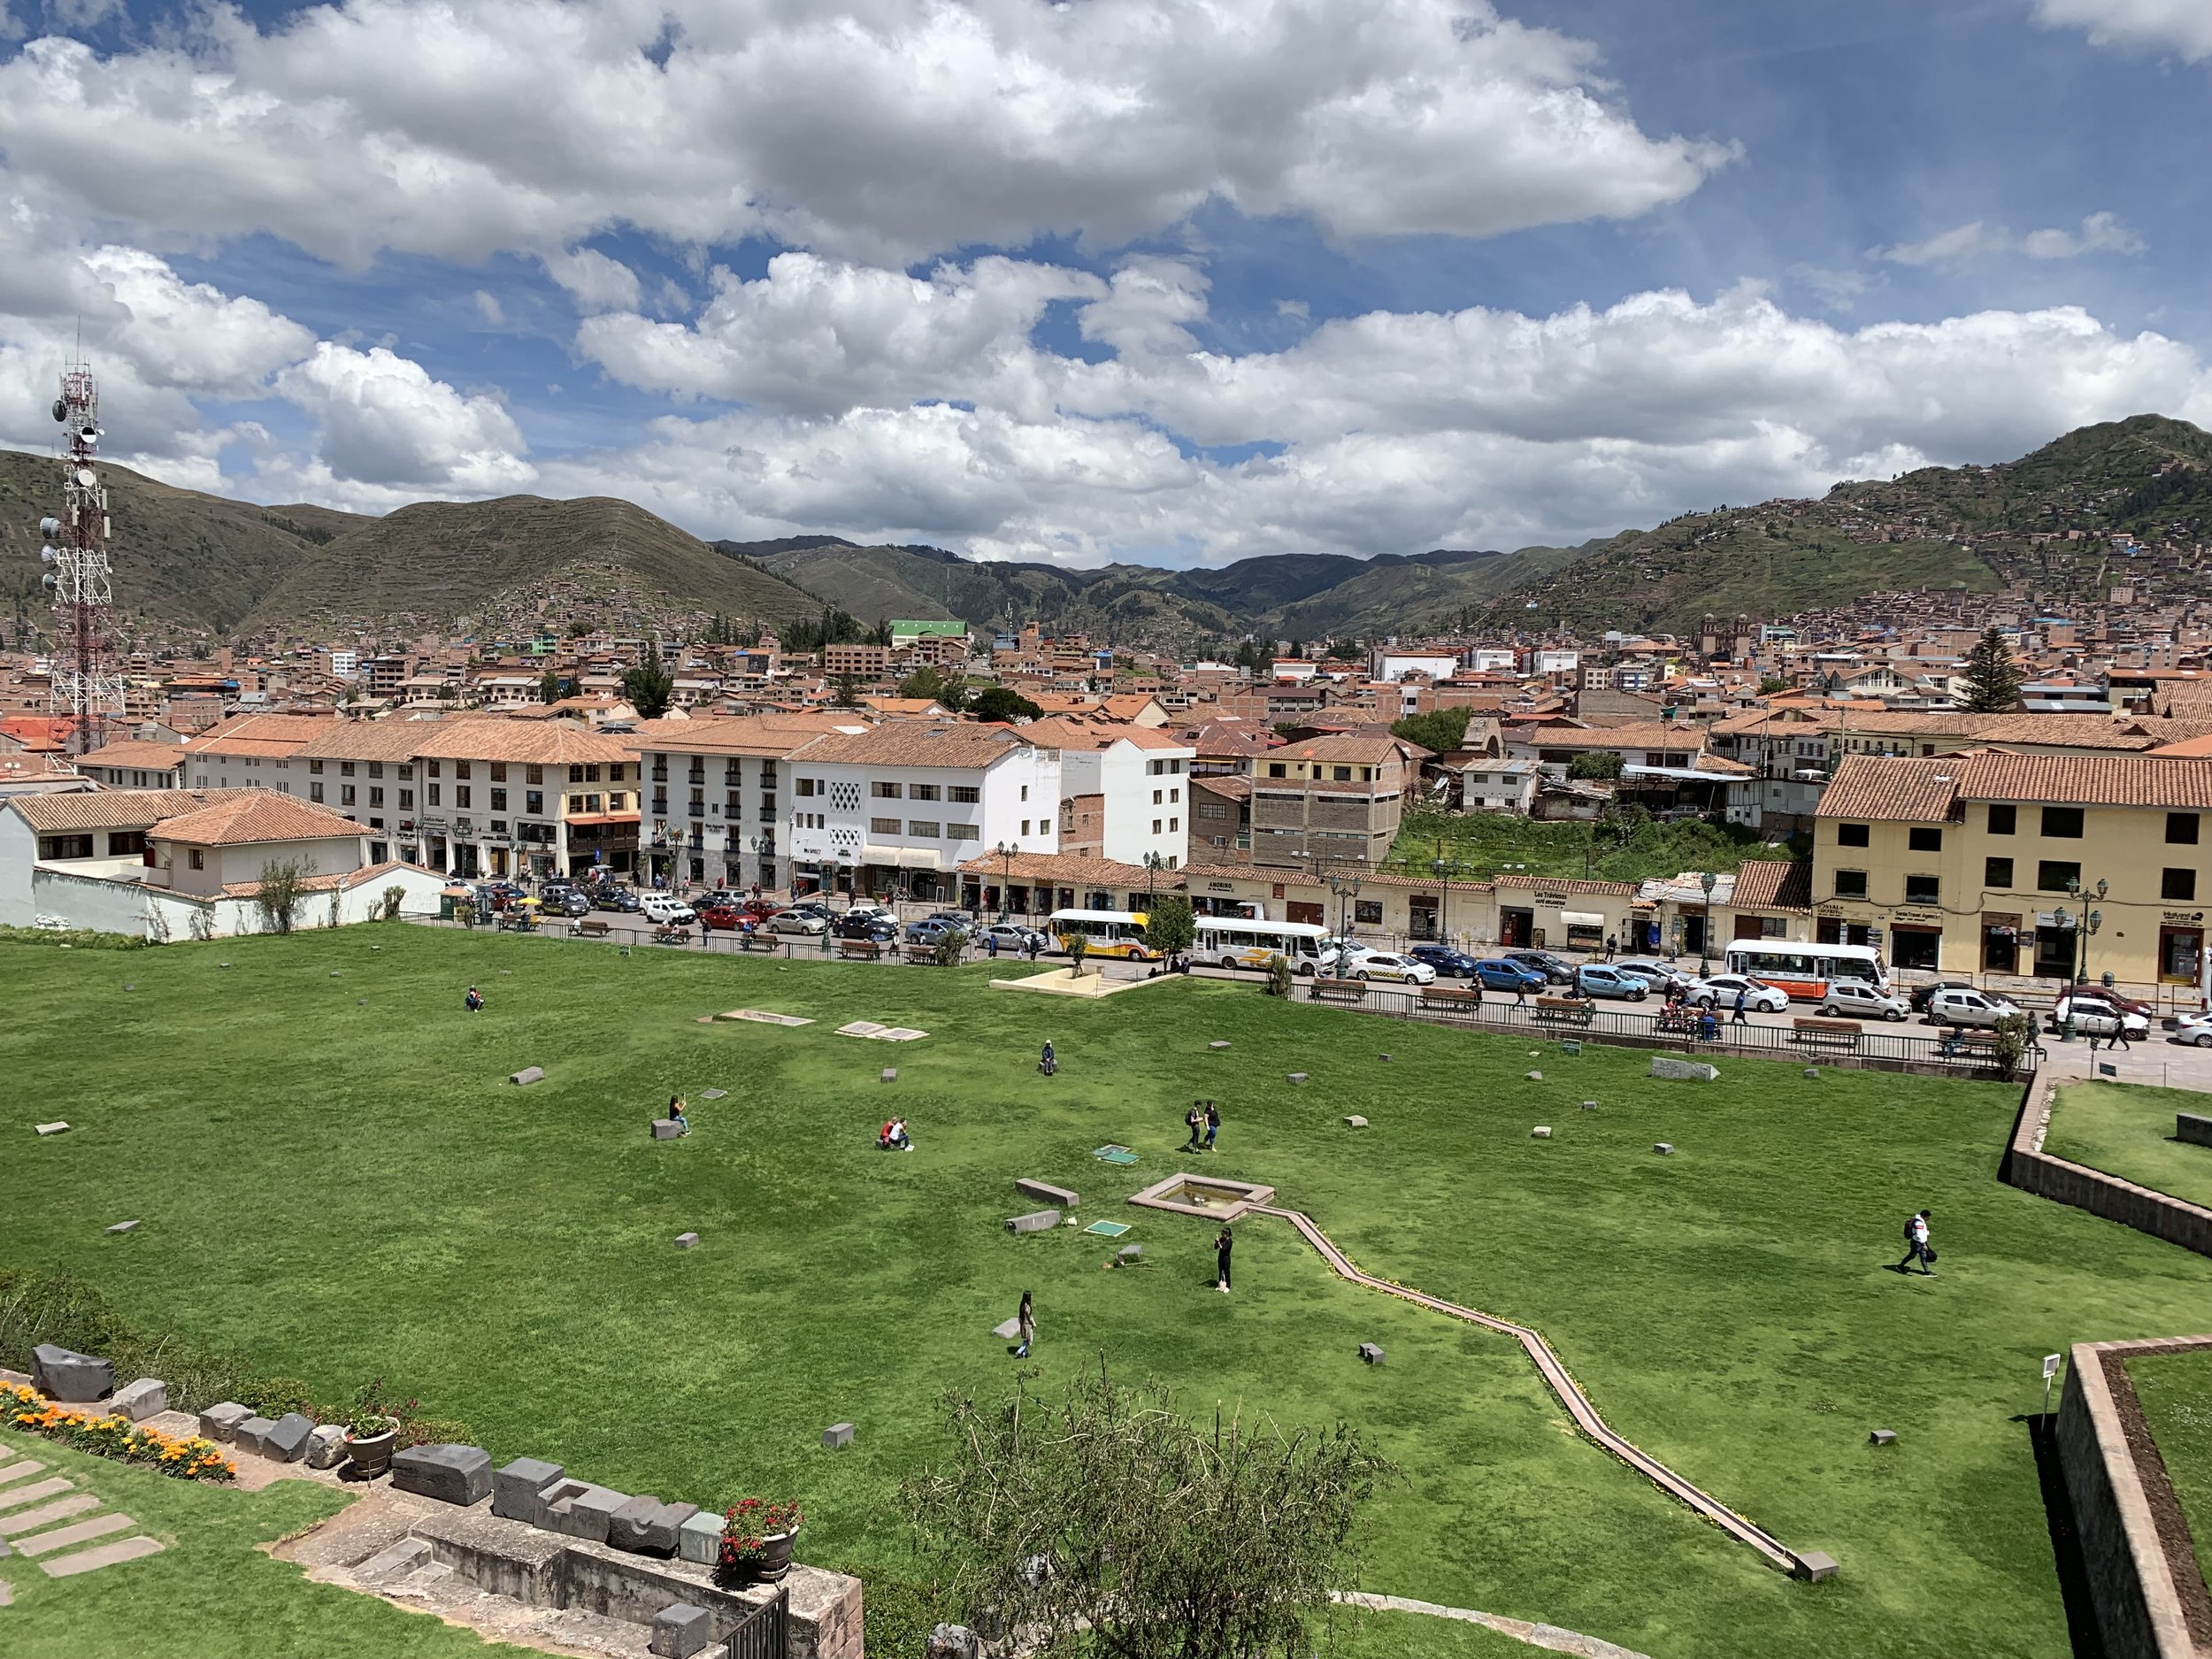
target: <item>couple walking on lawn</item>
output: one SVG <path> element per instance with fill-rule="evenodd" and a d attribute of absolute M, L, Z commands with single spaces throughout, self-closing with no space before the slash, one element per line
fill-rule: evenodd
<path fill-rule="evenodd" d="M 1185 1118 L 1190 1137 L 1185 1149 L 1213 1150 L 1221 1119 L 1216 1102 L 1210 1100 L 1194 1101 Z"/>

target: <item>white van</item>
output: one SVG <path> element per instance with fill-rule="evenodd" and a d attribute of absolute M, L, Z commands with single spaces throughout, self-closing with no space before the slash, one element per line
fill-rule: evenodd
<path fill-rule="evenodd" d="M 663 926 L 690 926 L 696 921 L 696 915 L 688 905 L 667 894 L 649 893 L 641 895 L 640 914 L 652 923 Z"/>

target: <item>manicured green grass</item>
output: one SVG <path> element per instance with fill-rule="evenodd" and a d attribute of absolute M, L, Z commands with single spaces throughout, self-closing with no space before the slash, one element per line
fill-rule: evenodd
<path fill-rule="evenodd" d="M 2057 1091 L 2044 1148 L 2048 1153 L 2198 1204 L 2212 1205 L 2212 1148 L 2195 1146 L 2173 1139 L 2177 1110 L 2203 1115 L 2212 1110 L 2212 1101 L 2200 1092 L 2098 1081 L 2072 1085 Z"/>
<path fill-rule="evenodd" d="M 1717 1085 L 1653 1083 L 1638 1051 L 1533 1045 L 1269 1001 L 1248 985 L 1177 980 L 1087 1005 L 987 989 L 992 972 L 750 961 L 392 926 L 106 956 L 0 947 L 0 1060 L 21 1138 L 0 1179 L 0 1260 L 69 1265 L 148 1322 L 165 1318 L 337 1397 L 377 1373 L 471 1426 L 496 1458 L 542 1455 L 609 1485 L 716 1504 L 746 1492 L 799 1495 L 810 1513 L 802 1556 L 912 1572 L 895 1486 L 941 1447 L 934 1402 L 944 1388 L 1001 1389 L 1012 1363 L 989 1330 L 1034 1290 L 1046 1383 L 1097 1362 L 1173 1383 L 1194 1410 L 1239 1405 L 1294 1425 L 1350 1419 L 1404 1466 L 1405 1480 L 1376 1505 L 1365 1587 L 1580 1629 L 1658 1655 L 2063 1655 L 2068 1645 L 2027 1429 L 2040 1356 L 2075 1340 L 2199 1328 L 2212 1263 L 1994 1180 L 2017 1095 L 1997 1087 L 1724 1060 Z M 1370 1271 L 1540 1327 L 1618 1430 L 1796 1547 L 1835 1554 L 1843 1574 L 1819 1587 L 1790 1582 L 1578 1438 L 1511 1343 L 1334 1279 L 1279 1222 L 1240 1226 L 1235 1294 L 1216 1295 L 1207 1223 L 1122 1207 L 1125 1195 L 1193 1162 L 1174 1150 L 1193 1095 L 1218 1098 L 1226 1123 L 1208 1171 L 1272 1183 Z M 1112 1245 L 1072 1232 L 1011 1237 L 1022 1174 L 1079 1188 L 1084 1215 L 1134 1219 L 1147 1268 L 1104 1271 Z M 1904 1214 L 1935 1208 L 1941 1277 L 1892 1275 Z M 654 1144 L 645 1121 L 678 1089 L 692 1102 L 693 1136 Z M 921 1026 L 928 1041 L 895 1046 L 834 1036 L 853 1018 Z M 1393 1618 L 1413 1653 L 1469 1652 L 1459 1629 Z M 815 1017 L 800 1030 L 694 1020 L 741 1005 Z M 895 1110 L 912 1123 L 916 1152 L 877 1154 L 872 1131 Z M 1138 1148 L 1142 1164 L 1116 1171 L 1087 1155 L 1110 1141 Z M 819 1430 L 849 1418 L 857 1443 L 826 1453 Z M 35 1142 L 27 1124 L 58 1115 L 72 1133 Z M 1049 1082 L 1033 1066 L 1047 1035 L 1062 1058 Z M 505 1074 L 534 1063 L 549 1080 L 515 1089 Z M 491 999 L 478 1017 L 459 1006 L 471 980 Z"/>
<path fill-rule="evenodd" d="M 1451 814 L 1417 805 L 1407 810 L 1388 862 L 1411 874 L 1427 876 L 1438 857 L 1459 864 L 1453 879 L 1483 880 L 1505 870 L 1519 870 L 1541 877 L 1637 882 L 1691 871 L 1734 872 L 1747 859 L 1789 857 L 1790 848 L 1768 845 L 1759 833 L 1733 826 L 1717 826 L 1698 819 L 1666 822 L 1647 818 L 1626 832 L 1612 823 L 1546 822 L 1503 813 Z"/>
<path fill-rule="evenodd" d="M 2200 1570 L 2212 1581 L 2212 1349 L 2135 1356 L 2126 1362 L 2141 1408 L 2190 1528 Z"/>

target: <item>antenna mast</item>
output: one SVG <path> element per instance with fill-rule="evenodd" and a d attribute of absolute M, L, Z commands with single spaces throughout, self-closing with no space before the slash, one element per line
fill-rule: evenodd
<path fill-rule="evenodd" d="M 111 636 L 111 582 L 107 544 L 111 527 L 105 489 L 97 478 L 98 387 L 88 365 L 80 357 L 63 371 L 51 413 L 65 428 L 65 503 L 63 517 L 42 518 L 43 584 L 54 593 L 58 641 L 50 683 L 50 705 L 73 717 L 71 749 L 81 756 L 99 746 L 102 723 L 124 713 L 124 684 L 113 664 Z"/>

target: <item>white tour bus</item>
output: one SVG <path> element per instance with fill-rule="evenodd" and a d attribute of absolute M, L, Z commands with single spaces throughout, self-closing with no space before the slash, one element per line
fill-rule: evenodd
<path fill-rule="evenodd" d="M 1724 957 L 1727 972 L 1752 976 L 1800 1001 L 1818 1002 L 1834 979 L 1847 979 L 1867 983 L 1887 991 L 1887 972 L 1879 952 L 1872 947 L 1771 940 L 1740 940 L 1730 942 Z"/>
<path fill-rule="evenodd" d="M 1065 949 L 1069 939 L 1079 935 L 1086 940 L 1086 956 L 1153 960 L 1156 955 L 1143 941 L 1148 918 L 1144 913 L 1071 909 L 1053 911 L 1048 919 L 1046 931 Z"/>
<path fill-rule="evenodd" d="M 1204 916 L 1195 918 L 1196 932 L 1193 955 L 1196 960 L 1225 968 L 1264 968 L 1272 956 L 1279 954 L 1289 960 L 1295 972 L 1308 976 L 1317 972 L 1325 929 L 1318 925 L 1269 922 L 1234 917 Z"/>

